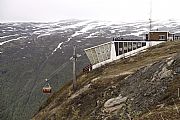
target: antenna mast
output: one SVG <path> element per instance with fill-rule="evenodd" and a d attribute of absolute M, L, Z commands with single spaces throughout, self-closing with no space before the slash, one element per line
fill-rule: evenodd
<path fill-rule="evenodd" d="M 149 20 L 150 24 L 150 32 L 152 29 L 152 0 L 150 2 L 150 16 Z"/>

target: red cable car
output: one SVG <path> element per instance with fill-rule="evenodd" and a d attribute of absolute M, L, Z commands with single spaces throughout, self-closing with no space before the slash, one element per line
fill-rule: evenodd
<path fill-rule="evenodd" d="M 47 85 L 43 87 L 42 92 L 48 94 L 50 94 L 52 91 L 52 89 L 50 85 L 47 80 L 46 78 Z"/>
<path fill-rule="evenodd" d="M 43 87 L 42 91 L 44 92 L 42 93 L 51 93 L 52 91 L 50 86 L 46 86 L 48 87 Z"/>

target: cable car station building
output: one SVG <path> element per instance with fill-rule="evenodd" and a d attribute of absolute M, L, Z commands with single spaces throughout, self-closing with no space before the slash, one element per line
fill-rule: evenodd
<path fill-rule="evenodd" d="M 89 48 L 85 49 L 85 52 L 92 65 L 92 69 L 94 69 L 111 62 L 118 59 L 125 58 L 132 56 L 140 52 L 141 52 L 150 47 L 166 41 L 175 39 L 175 35 L 168 32 L 152 31 L 151 31 L 147 34 L 145 34 L 145 36 L 143 40 L 129 40 L 113 39 L 113 41 L 102 44 Z"/>
<path fill-rule="evenodd" d="M 147 34 L 146 35 L 145 41 L 146 40 L 155 41 L 160 40 L 164 41 L 171 40 L 175 40 L 175 34 L 173 34 L 167 31 L 151 31 Z"/>

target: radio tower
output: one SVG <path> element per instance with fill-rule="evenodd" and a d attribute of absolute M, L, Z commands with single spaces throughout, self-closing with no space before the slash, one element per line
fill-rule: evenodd
<path fill-rule="evenodd" d="M 149 20 L 150 26 L 150 32 L 152 29 L 152 0 L 150 2 L 150 16 Z"/>

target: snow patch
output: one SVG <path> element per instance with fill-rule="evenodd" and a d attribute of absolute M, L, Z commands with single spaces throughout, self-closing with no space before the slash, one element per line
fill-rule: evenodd
<path fill-rule="evenodd" d="M 69 42 L 72 38 L 85 33 L 90 30 L 93 29 L 96 26 L 95 24 L 92 24 L 90 23 L 91 21 L 86 21 L 86 22 L 79 23 L 78 26 L 85 26 L 83 29 L 81 29 L 80 31 L 77 31 L 73 35 L 72 34 L 70 38 L 68 38 L 67 42 Z M 77 25 L 73 26 L 74 27 L 76 26 L 77 27 Z M 89 23 L 89 24 L 88 23 Z M 86 25 L 86 26 L 85 25 Z"/>
<path fill-rule="evenodd" d="M 38 34 L 36 35 L 42 34 L 42 31 L 34 31 L 33 34 Z"/>
<path fill-rule="evenodd" d="M 131 34 L 126 34 L 126 36 L 132 36 L 130 35 L 136 36 L 140 36 L 141 35 L 146 31 L 138 31 L 140 32 L 129 33 Z"/>
<path fill-rule="evenodd" d="M 72 38 L 71 37 L 69 38 L 68 39 L 66 42 L 69 42 Z"/>
<path fill-rule="evenodd" d="M 10 32 L 13 31 L 15 30 L 13 30 L 6 30 Z"/>
<path fill-rule="evenodd" d="M 83 42 L 79 40 L 77 41 L 76 42 L 80 43 L 78 42 Z"/>
<path fill-rule="evenodd" d="M 75 37 L 82 34 L 82 32 L 81 31 L 77 31 L 70 37 Z"/>
<path fill-rule="evenodd" d="M 115 33 L 115 30 L 110 30 L 111 33 Z"/>
<path fill-rule="evenodd" d="M 62 30 L 73 28 L 75 28 L 86 25 L 87 24 L 92 21 L 85 21 L 83 22 L 82 22 L 75 24 L 63 27 Z"/>
<path fill-rule="evenodd" d="M 82 29 L 83 30 L 77 31 L 72 35 L 71 36 L 66 42 L 68 42 L 73 38 L 71 37 L 75 37 L 81 34 L 82 34 L 90 29 L 92 29 L 91 25 L 88 25 L 89 22 L 92 22 L 90 21 L 83 21 L 85 22 L 81 22 L 76 24 L 60 27 L 62 26 L 56 26 L 56 27 L 55 29 L 53 24 L 47 25 L 49 24 L 42 24 L 38 26 L 40 28 L 44 30 L 42 30 L 34 31 L 33 34 L 40 34 L 37 38 L 50 35 L 55 32 L 60 30 L 64 30 L 63 31 L 68 29 L 75 28 L 87 25 L 87 26 Z M 57 24 L 56 22 L 55 26 Z M 62 33 L 64 32 L 59 32 Z"/>
<path fill-rule="evenodd" d="M 85 26 L 85 27 L 80 30 L 75 32 L 75 33 L 70 36 L 66 42 L 69 42 L 72 38 L 77 36 L 80 35 L 84 34 L 85 33 L 90 30 L 91 30 L 97 26 L 99 25 L 99 23 L 95 23 L 92 21 L 84 21 L 86 22 L 81 22 L 76 24 L 64 27 L 63 26 L 64 31 L 65 29 L 74 28 Z"/>
<path fill-rule="evenodd" d="M 94 32 L 96 33 L 92 33 L 88 36 L 84 38 L 91 38 L 98 37 L 95 35 L 100 33 L 98 32 Z"/>
<path fill-rule="evenodd" d="M 62 41 L 61 43 L 59 43 L 57 47 L 56 47 L 52 53 L 53 54 L 55 54 L 53 53 L 57 51 L 57 49 L 62 49 L 61 46 L 63 43 Z"/>
<path fill-rule="evenodd" d="M 16 41 L 19 40 L 23 38 L 28 38 L 26 37 L 18 37 L 20 38 L 8 40 L 3 42 L 0 42 L 0 46 L 4 44 L 8 43 L 12 41 Z"/>
<path fill-rule="evenodd" d="M 4 36 L 0 37 L 0 39 L 11 37 L 18 36 L 18 34 L 16 34 L 12 35 Z"/>
<path fill-rule="evenodd" d="M 46 34 L 42 34 L 36 37 L 39 38 L 44 36 L 48 36 L 52 34 L 49 33 L 44 33 Z"/>
<path fill-rule="evenodd" d="M 14 29 L 11 27 L 6 27 L 9 29 Z"/>

